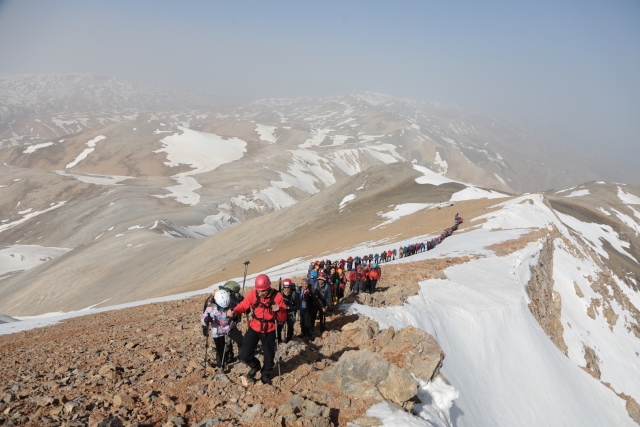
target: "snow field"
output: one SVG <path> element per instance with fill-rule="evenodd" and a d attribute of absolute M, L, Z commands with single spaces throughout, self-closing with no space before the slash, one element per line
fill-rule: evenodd
<path fill-rule="evenodd" d="M 72 249 L 62 248 L 57 248 L 45 247 L 34 245 L 14 245 L 0 249 L 0 280 L 9 273 L 28 270 L 42 263 L 56 258 L 70 251 Z"/>
<path fill-rule="evenodd" d="M 184 164 L 189 165 L 193 170 L 180 174 L 182 176 L 187 176 L 199 174 L 211 171 L 224 164 L 241 159 L 246 151 L 246 142 L 236 138 L 225 139 L 218 135 L 196 131 L 183 127 L 179 127 L 181 132 L 161 139 L 163 147 L 153 152 L 156 153 L 163 152 L 167 154 L 165 165 L 172 167 Z"/>
<path fill-rule="evenodd" d="M 609 425 L 630 426 L 634 425 L 626 413 L 623 401 L 564 356 L 547 337 L 529 311 L 524 287 L 529 279 L 529 268 L 537 263 L 541 243 L 531 243 L 525 249 L 505 257 L 489 257 L 454 266 L 444 270 L 448 280 L 429 280 L 421 282 L 419 295 L 410 298 L 403 307 L 376 308 L 354 304 L 351 309 L 377 320 L 383 329 L 392 325 L 397 329 L 413 325 L 427 331 L 434 336 L 447 355 L 442 371 L 447 379 L 461 395 L 454 403 L 458 426 L 501 425 L 535 426 L 544 425 L 571 425 L 592 426 Z M 467 244 L 474 246 L 474 231 L 465 235 Z"/>

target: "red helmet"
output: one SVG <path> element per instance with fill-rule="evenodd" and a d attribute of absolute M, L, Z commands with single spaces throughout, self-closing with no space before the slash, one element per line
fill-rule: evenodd
<path fill-rule="evenodd" d="M 265 274 L 259 274 L 255 279 L 255 289 L 258 291 L 264 291 L 270 288 L 271 286 L 271 282 L 269 277 Z"/>
<path fill-rule="evenodd" d="M 282 285 L 284 288 L 291 287 L 292 283 L 291 279 L 287 278 L 286 278 L 282 280 Z"/>

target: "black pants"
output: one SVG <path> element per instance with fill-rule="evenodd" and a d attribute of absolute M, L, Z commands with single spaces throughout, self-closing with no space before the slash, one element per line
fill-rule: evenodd
<path fill-rule="evenodd" d="M 321 310 L 319 310 L 318 313 L 320 329 L 320 333 L 323 334 L 326 329 L 325 322 L 326 324 L 326 313 Z"/>
<path fill-rule="evenodd" d="M 259 341 L 261 341 L 264 359 L 264 365 L 262 368 L 262 375 L 268 377 L 269 377 L 274 366 L 274 362 L 276 343 L 276 331 L 264 334 L 255 331 L 251 328 L 248 328 L 248 330 L 244 336 L 242 347 L 240 354 L 240 359 L 248 365 L 252 369 L 260 367 L 260 363 L 255 356 L 255 349 Z"/>
<path fill-rule="evenodd" d="M 307 309 L 303 309 L 305 310 L 300 310 L 300 319 L 301 333 L 303 337 L 311 337 L 313 330 L 313 326 L 311 314 L 311 310 Z"/>
<path fill-rule="evenodd" d="M 291 312 L 293 313 L 288 313 L 287 320 L 283 323 L 278 324 L 277 338 L 282 340 L 282 331 L 286 323 L 287 330 L 286 331 L 286 340 L 289 341 L 293 336 L 295 320 L 295 312 Z"/>
<path fill-rule="evenodd" d="M 369 292 L 374 294 L 378 279 L 370 279 Z"/>
<path fill-rule="evenodd" d="M 223 354 L 224 352 L 224 362 L 228 362 L 228 361 L 233 355 L 233 350 L 232 343 L 235 342 L 238 347 L 238 351 L 241 352 L 243 339 L 242 333 L 236 328 L 233 328 L 228 334 L 231 341 L 227 345 L 225 354 L 225 336 L 218 337 L 213 339 L 215 345 L 216 351 L 216 363 L 218 366 L 222 366 Z"/>

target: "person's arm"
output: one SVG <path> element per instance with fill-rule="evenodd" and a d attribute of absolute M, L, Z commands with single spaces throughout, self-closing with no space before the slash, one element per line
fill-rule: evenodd
<path fill-rule="evenodd" d="M 231 316 L 240 315 L 249 309 L 255 303 L 256 293 L 255 291 L 251 291 L 250 293 L 246 295 L 244 299 L 237 305 L 232 309 L 231 309 L 226 313 Z M 232 311 L 234 313 L 228 313 Z"/>
<path fill-rule="evenodd" d="M 286 321 L 287 315 L 287 311 L 283 296 L 278 292 L 274 300 L 274 306 L 277 306 L 277 309 L 274 310 L 274 315 L 277 319 L 277 321 L 281 323 Z M 276 307 L 271 306 L 275 309 Z"/>

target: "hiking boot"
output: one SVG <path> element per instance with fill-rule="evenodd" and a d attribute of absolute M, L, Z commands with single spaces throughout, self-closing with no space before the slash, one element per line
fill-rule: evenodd
<path fill-rule="evenodd" d="M 262 375 L 261 380 L 262 383 L 266 385 L 272 385 L 272 381 L 270 377 L 270 375 Z"/>
<path fill-rule="evenodd" d="M 260 370 L 261 368 L 260 364 L 258 364 L 258 366 L 251 369 L 247 374 L 247 378 L 251 379 L 249 380 L 254 380 L 255 378 L 255 377 Z"/>

